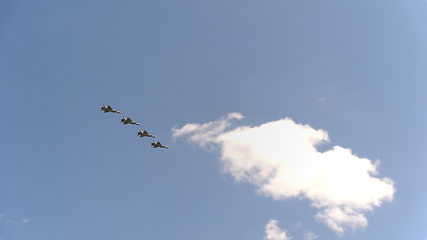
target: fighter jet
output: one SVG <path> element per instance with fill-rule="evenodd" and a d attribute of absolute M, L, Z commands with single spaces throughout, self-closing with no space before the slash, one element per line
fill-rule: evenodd
<path fill-rule="evenodd" d="M 145 130 L 141 130 L 143 131 L 139 131 L 137 134 L 140 136 L 138 137 L 146 137 L 144 136 L 149 137 L 155 138 L 157 137 L 149 133 Z"/>
<path fill-rule="evenodd" d="M 153 141 L 151 144 L 152 147 L 155 148 L 159 147 L 162 148 L 169 149 L 170 147 L 163 145 L 158 141 Z"/>
<path fill-rule="evenodd" d="M 124 118 L 124 116 L 121 120 L 122 124 L 126 125 L 127 124 L 140 125 L 139 123 L 135 122 L 129 117 Z"/>
<path fill-rule="evenodd" d="M 112 107 L 108 105 L 104 105 L 101 107 L 101 111 L 105 112 L 103 113 L 111 112 L 121 114 L 121 112 L 112 108 Z"/>

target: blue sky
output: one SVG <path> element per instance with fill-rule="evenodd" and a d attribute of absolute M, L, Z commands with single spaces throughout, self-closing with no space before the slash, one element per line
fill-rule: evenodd
<path fill-rule="evenodd" d="M 423 240 L 427 238 L 426 147 L 427 57 L 427 3 L 423 1 L 322 0 L 268 1 L 239 0 L 199 1 L 116 1 L 0 0 L 0 110 L 0 210 L 0 240 L 53 239 L 146 239 L 267 240 L 266 228 L 279 231 L 275 240 L 283 240 L 282 230 L 295 240 L 305 240 L 304 234 L 311 232 L 321 239 L 406 239 Z M 364 213 L 368 222 L 366 226 L 339 234 L 315 217 L 317 210 L 309 199 L 300 196 L 277 200 L 260 193 L 256 185 L 236 179 L 231 173 L 222 171 L 221 149 L 206 150 L 183 138 L 174 139 L 172 129 L 182 127 L 189 123 L 205 123 L 217 120 L 231 112 L 241 113 L 245 118 L 231 123 L 230 131 L 240 126 L 256 126 L 288 117 L 299 124 L 308 124 L 313 128 L 326 130 L 331 141 L 318 147 L 323 152 L 336 145 L 351 149 L 356 156 L 380 161 L 378 178 L 388 177 L 393 180 L 396 191 L 392 199 Z M 120 116 L 99 112 L 102 104 L 109 104 L 141 123 L 141 128 L 120 125 Z M 148 139 L 139 139 L 135 133 L 140 129 L 147 129 L 173 148 L 169 150 L 151 149 Z"/>

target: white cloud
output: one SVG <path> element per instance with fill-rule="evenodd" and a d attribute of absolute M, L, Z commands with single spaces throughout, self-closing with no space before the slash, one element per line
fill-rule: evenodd
<path fill-rule="evenodd" d="M 316 146 L 329 141 L 328 133 L 322 129 L 317 130 L 308 125 L 299 124 L 288 118 L 270 122 L 257 126 L 241 126 L 234 129 L 228 130 L 231 125 L 230 120 L 244 118 L 240 113 L 232 113 L 219 120 L 203 124 L 187 124 L 181 128 L 173 128 L 173 137 L 188 137 L 189 141 L 205 148 L 209 146 L 220 148 L 222 166 L 225 172 L 232 175 L 236 180 L 249 182 L 255 185 L 259 193 L 277 200 L 295 197 L 303 197 L 311 200 L 313 206 L 319 209 L 316 218 L 338 233 L 344 232 L 346 228 L 360 228 L 368 226 L 364 213 L 380 206 L 385 201 L 391 201 L 395 191 L 393 181 L 388 178 L 377 177 L 379 161 L 373 162 L 366 158 L 362 158 L 353 154 L 351 149 L 337 146 L 323 152 L 317 151 Z"/>
<path fill-rule="evenodd" d="M 25 224 L 30 222 L 30 219 L 28 218 L 23 218 L 22 220 L 22 224 L 23 222 Z"/>
<path fill-rule="evenodd" d="M 270 220 L 266 226 L 265 229 L 265 235 L 264 240 L 289 240 L 293 239 L 291 237 L 287 235 L 287 231 L 279 228 L 277 225 L 277 221 L 275 220 Z"/>
<path fill-rule="evenodd" d="M 314 240 L 318 238 L 318 236 L 312 232 L 310 231 L 309 231 L 305 233 L 304 236 L 304 240 Z"/>
<path fill-rule="evenodd" d="M 230 120 L 235 119 L 242 119 L 243 115 L 239 113 L 230 113 L 225 117 L 221 118 L 220 120 L 207 123 L 203 124 L 199 124 L 195 123 L 187 124 L 181 128 L 178 129 L 174 128 L 173 131 L 173 137 L 177 137 L 185 135 L 190 135 L 189 138 L 192 141 L 198 143 L 202 147 L 206 147 L 210 145 L 214 140 L 217 137 L 225 131 L 230 125 Z"/>
<path fill-rule="evenodd" d="M 343 226 L 347 226 L 353 228 L 353 229 L 365 227 L 367 226 L 367 220 L 365 216 L 361 213 L 349 207 L 331 207 L 326 209 L 322 212 L 316 214 L 316 219 L 324 222 L 328 226 L 332 229 L 339 233 L 345 232 Z"/>

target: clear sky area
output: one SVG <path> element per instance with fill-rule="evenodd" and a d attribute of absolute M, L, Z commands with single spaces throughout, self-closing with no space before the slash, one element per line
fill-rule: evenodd
<path fill-rule="evenodd" d="M 0 0 L 0 240 L 138 240 L 321 240 L 348 239 L 427 240 L 427 110 L 427 2 L 423 0 L 184 0 L 180 1 L 110 0 Z M 151 148 L 152 137 L 137 137 L 138 130 L 146 130 L 171 149 Z M 109 105 L 123 113 L 102 113 L 101 105 Z M 121 117 L 130 117 L 141 125 L 120 124 Z"/>

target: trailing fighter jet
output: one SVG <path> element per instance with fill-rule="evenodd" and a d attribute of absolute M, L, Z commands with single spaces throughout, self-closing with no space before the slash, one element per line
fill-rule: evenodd
<path fill-rule="evenodd" d="M 103 113 L 111 112 L 121 114 L 121 112 L 112 108 L 112 107 L 108 105 L 104 105 L 101 107 L 101 111 L 105 112 Z"/>
<path fill-rule="evenodd" d="M 140 125 L 139 123 L 135 122 L 129 117 L 124 118 L 124 116 L 121 120 L 122 124 L 126 125 L 127 124 Z"/>
<path fill-rule="evenodd" d="M 169 149 L 170 147 L 163 145 L 158 141 L 153 141 L 151 144 L 152 147 L 155 148 L 159 147 L 162 148 Z"/>
<path fill-rule="evenodd" d="M 144 136 L 149 137 L 155 138 L 157 137 L 149 133 L 145 130 L 141 130 L 143 131 L 139 131 L 137 134 L 140 136 L 138 137 L 146 137 Z"/>

